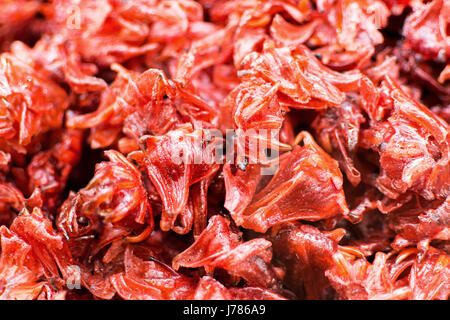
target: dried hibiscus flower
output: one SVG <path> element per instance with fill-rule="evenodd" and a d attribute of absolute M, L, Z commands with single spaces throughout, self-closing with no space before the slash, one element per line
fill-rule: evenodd
<path fill-rule="evenodd" d="M 294 0 L 81 0 L 21 1 L 0 0 L 0 299 L 168 299 L 274 299 L 399 299 L 448 300 L 450 295 L 450 104 L 449 0 L 331 0 L 298 1 Z"/>

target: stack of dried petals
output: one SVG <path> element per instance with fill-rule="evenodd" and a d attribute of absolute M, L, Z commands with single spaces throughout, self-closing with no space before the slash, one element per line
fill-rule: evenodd
<path fill-rule="evenodd" d="M 0 1 L 0 299 L 449 299 L 450 291 L 450 0 L 331 0 L 51 0 Z"/>

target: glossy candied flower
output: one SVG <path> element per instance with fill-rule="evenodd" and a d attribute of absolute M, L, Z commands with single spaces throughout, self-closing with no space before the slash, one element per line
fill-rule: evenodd
<path fill-rule="evenodd" d="M 149 134 L 164 134 L 183 122 L 190 122 L 196 127 L 209 128 L 217 123 L 218 113 L 210 105 L 189 89 L 182 88 L 168 79 L 160 69 L 150 69 L 140 74 L 124 68 L 118 65 L 112 65 L 113 69 L 118 72 L 117 77 L 108 89 L 103 92 L 100 104 L 97 110 L 91 113 L 78 115 L 69 114 L 67 125 L 72 128 L 91 128 L 91 146 L 95 148 L 105 147 L 114 143 L 115 139 L 119 138 L 121 132 L 133 140 L 137 147 L 137 142 L 142 135 Z"/>
<path fill-rule="evenodd" d="M 187 52 L 180 57 L 177 68 L 175 78 L 184 87 L 192 77 L 201 70 L 213 65 L 218 64 L 223 62 L 231 55 L 233 47 L 233 41 L 236 30 L 238 26 L 238 23 L 234 17 L 231 17 L 227 26 L 201 39 L 194 41 Z"/>
<path fill-rule="evenodd" d="M 3 244 L 3 235 L 12 241 L 5 244 L 13 246 L 2 252 L 2 257 L 7 264 L 13 262 L 24 269 L 19 269 L 26 275 L 30 269 L 34 276 L 33 278 L 29 278 L 28 281 L 35 281 L 40 280 L 44 288 L 43 298 L 50 298 L 62 291 L 65 291 L 67 284 L 71 284 L 76 285 L 77 280 L 80 284 L 100 297 L 108 299 L 112 298 L 113 293 L 108 282 L 103 282 L 89 273 L 86 267 L 74 261 L 68 246 L 62 235 L 53 229 L 51 221 L 45 217 L 43 213 L 39 208 L 35 207 L 31 213 L 25 208 L 8 229 L 4 226 L 0 227 L 2 235 L 2 246 Z M 23 283 L 25 291 L 31 289 L 35 288 L 36 284 L 30 283 Z M 14 250 L 14 255 L 6 259 L 9 250 Z M 19 295 L 24 293 L 18 286 Z M 27 254 L 20 257 L 14 257 L 19 254 Z M 27 299 L 34 298 L 28 293 Z M 22 281 L 19 275 L 16 280 Z M 21 252 L 19 248 L 23 248 L 25 252 Z M 16 268 L 8 268 L 11 272 Z M 48 285 L 50 288 L 45 289 Z"/>
<path fill-rule="evenodd" d="M 323 23 L 323 17 L 318 17 L 302 25 L 294 25 L 288 22 L 279 14 L 276 14 L 270 26 L 270 32 L 274 40 L 282 46 L 296 46 L 304 43 L 310 38 L 314 31 L 317 26 Z"/>
<path fill-rule="evenodd" d="M 388 261 L 388 256 L 382 252 L 376 252 L 374 262 L 370 264 L 367 260 L 363 259 L 348 260 L 342 256 L 336 256 L 336 265 L 325 272 L 325 274 L 334 288 L 342 299 L 353 300 L 361 300 L 372 299 L 379 300 L 404 299 L 408 298 L 410 291 L 409 286 L 403 281 L 397 280 L 396 276 L 400 275 L 401 271 L 407 268 L 408 264 L 402 264 L 399 268 L 395 268 L 392 261 Z"/>
<path fill-rule="evenodd" d="M 450 47 L 448 29 L 448 20 L 450 16 L 450 4 L 444 0 L 435 0 L 430 2 L 421 4 L 421 6 L 416 8 L 407 18 L 404 25 L 403 30 L 407 43 L 415 50 L 428 58 L 444 61 L 450 56 Z"/>
<path fill-rule="evenodd" d="M 286 267 L 286 273 L 284 281 L 285 285 L 298 294 L 300 298 L 313 299 L 323 299 L 327 298 L 327 291 L 330 286 L 328 279 L 324 276 L 324 272 L 334 265 L 333 256 L 339 252 L 339 248 L 338 243 L 345 234 L 345 229 L 337 229 L 327 232 L 323 232 L 312 226 L 306 225 L 296 222 L 288 222 L 275 227 L 267 233 L 267 237 L 272 243 L 274 250 L 275 257 L 281 261 Z"/>
<path fill-rule="evenodd" d="M 40 134 L 60 127 L 62 123 L 65 109 L 69 106 L 66 92 L 60 87 L 45 73 L 41 72 L 37 72 L 34 65 L 20 59 L 10 53 L 4 53 L 0 55 L 0 108 L 2 116 L 0 127 L 5 129 L 0 131 L 0 139 L 4 139 L 8 142 L 12 143 L 16 142 L 20 145 L 25 146 L 31 142 L 32 138 Z"/>
<path fill-rule="evenodd" d="M 347 92 L 355 90 L 359 87 L 359 82 L 362 77 L 362 75 L 357 69 L 344 72 L 338 72 L 331 69 L 323 64 L 313 52 L 304 45 L 299 45 L 294 52 L 294 56 L 299 60 L 302 67 L 304 68 L 305 72 L 309 73 L 321 79 L 325 80 L 335 86 L 340 90 L 344 92 Z"/>
<path fill-rule="evenodd" d="M 293 107 L 308 108 L 308 103 L 315 100 L 325 103 L 320 108 L 325 108 L 327 104 L 334 106 L 338 105 L 344 100 L 344 94 L 330 82 L 321 80 L 313 73 L 303 66 L 302 60 L 302 56 L 295 56 L 293 50 L 287 47 L 276 48 L 273 42 L 267 40 L 264 44 L 264 49 L 262 53 L 252 52 L 243 59 L 240 66 L 238 75 L 244 80 L 255 77 L 261 78 L 275 85 L 278 85 L 278 91 L 291 99 Z M 311 107 L 314 108 L 314 103 Z"/>
<path fill-rule="evenodd" d="M 448 241 L 450 238 L 450 218 L 449 214 L 450 204 L 450 199 L 448 196 L 446 200 L 434 208 L 413 208 L 406 206 L 395 211 L 387 218 L 388 226 L 394 231 L 396 236 L 392 246 L 397 249 L 403 248 L 403 244 L 412 245 L 416 245 L 424 251 L 428 248 L 429 243 L 434 240 L 439 240 Z"/>
<path fill-rule="evenodd" d="M 27 243 L 5 227 L 3 225 L 0 229 L 1 248 L 0 267 L 0 281 L 2 284 L 2 289 L 0 292 L 1 299 L 19 299 L 23 300 L 36 299 L 45 286 L 51 288 L 50 284 L 42 280 L 43 276 L 43 267 L 29 256 L 32 251 L 31 245 Z"/>
<path fill-rule="evenodd" d="M 341 214 L 347 214 L 348 210 L 343 190 L 342 174 L 339 169 L 337 162 L 318 146 L 310 134 L 302 131 L 298 137 L 304 146 L 295 146 L 292 152 L 283 156 L 280 160 L 279 168 L 268 185 L 255 196 L 252 202 L 241 215 L 233 217 L 237 225 L 260 232 L 264 232 L 270 227 L 281 223 L 300 219 L 314 221 L 329 218 Z"/>
<path fill-rule="evenodd" d="M 216 268 L 224 269 L 231 275 L 245 279 L 248 285 L 277 290 L 280 288 L 277 276 L 270 263 L 272 256 L 271 243 L 265 239 L 259 238 L 254 239 L 244 242 L 241 235 L 232 230 L 229 220 L 219 215 L 215 215 L 209 219 L 207 228 L 201 233 L 193 244 L 187 249 L 175 257 L 171 263 L 176 271 L 181 267 L 196 268 L 203 267 L 210 273 Z"/>
<path fill-rule="evenodd" d="M 252 164 L 248 165 L 245 170 L 241 170 L 238 166 L 228 163 L 223 166 L 223 173 L 226 190 L 224 207 L 229 211 L 232 217 L 240 216 L 246 208 L 251 202 L 256 191 L 261 178 L 262 167 L 258 165 Z"/>
<path fill-rule="evenodd" d="M 76 194 L 72 194 L 62 206 L 57 219 L 57 227 L 67 238 L 78 237 L 91 232 L 99 223 L 100 218 L 119 226 L 123 222 L 128 229 L 128 234 L 135 229 L 145 227 L 139 239 L 129 238 L 133 241 L 140 241 L 150 234 L 153 227 L 152 211 L 141 173 L 127 158 L 117 151 L 111 150 L 104 152 L 110 161 L 98 164 L 94 176 L 86 187 L 82 189 Z M 82 219 L 87 220 L 81 224 Z"/>
<path fill-rule="evenodd" d="M 268 158 L 264 152 L 265 148 L 276 150 L 291 150 L 290 146 L 280 142 L 278 137 L 282 126 L 283 118 L 286 108 L 281 107 L 277 97 L 278 84 L 273 85 L 259 79 L 251 79 L 242 83 L 232 91 L 221 106 L 225 112 L 232 112 L 236 136 L 235 138 L 237 151 L 237 163 L 243 163 L 245 157 L 249 163 L 267 163 Z"/>
<path fill-rule="evenodd" d="M 410 97 L 388 76 L 384 86 L 373 98 L 372 103 L 378 103 L 378 106 L 382 106 L 382 99 L 386 100 L 385 107 L 390 108 L 391 113 L 386 120 L 375 124 L 361 135 L 365 145 L 378 151 L 380 155 L 380 174 L 377 180 L 377 187 L 389 197 L 394 198 L 408 190 L 413 190 L 427 199 L 444 198 L 448 196 L 449 190 L 448 180 L 449 172 L 449 126 L 445 121 L 437 116 L 427 108 Z M 371 106 L 367 102 L 366 107 Z"/>
<path fill-rule="evenodd" d="M 431 300 L 435 299 L 446 300 L 450 297 L 450 257 L 448 253 L 438 250 L 434 248 L 430 248 L 425 256 L 420 261 L 416 259 L 412 265 L 409 277 L 409 282 L 411 290 L 410 299 L 417 300 Z"/>
<path fill-rule="evenodd" d="M 61 236 L 54 231 L 49 220 L 44 217 L 40 209 L 36 208 L 30 213 L 27 209 L 23 209 L 20 216 L 15 219 L 9 229 L 4 226 L 0 227 L 2 249 L 0 261 L 0 275 L 3 290 L 1 294 L 4 299 L 36 299 L 42 294 L 45 298 L 45 293 L 53 295 L 63 290 L 64 282 L 60 275 L 60 271 L 65 278 L 69 277 L 68 268 L 71 263 L 71 258 Z"/>
<path fill-rule="evenodd" d="M 51 0 L 0 0 L 0 113 L 0 298 L 7 299 L 438 299 L 449 299 L 449 154 L 450 89 L 448 85 L 449 9 L 448 0 L 301 0 Z"/>
<path fill-rule="evenodd" d="M 156 300 L 189 299 L 195 287 L 195 280 L 180 274 L 175 271 L 170 267 L 156 259 L 144 260 L 135 255 L 132 248 L 128 246 L 125 251 L 124 260 L 125 271 L 111 276 L 110 280 L 114 288 L 123 299 L 132 300 Z"/>
<path fill-rule="evenodd" d="M 278 13 L 284 13 L 296 22 L 300 23 L 304 21 L 311 10 L 311 5 L 304 3 L 298 4 L 293 1 L 288 0 L 274 1 L 267 1 L 255 0 L 243 1 L 239 0 L 227 1 L 221 0 L 216 2 L 209 12 L 213 21 L 222 21 L 234 13 L 235 14 L 246 16 L 245 22 L 250 27 L 259 27 L 268 25 L 270 22 L 270 17 Z"/>
<path fill-rule="evenodd" d="M 199 280 L 193 299 L 198 300 L 284 300 L 285 298 L 269 290 L 256 287 L 244 287 L 240 288 L 234 287 L 228 288 L 221 284 L 220 282 L 209 276 L 204 276 Z"/>
<path fill-rule="evenodd" d="M 42 205 L 42 196 L 39 190 L 35 190 L 31 196 L 27 199 L 17 187 L 9 183 L 3 182 L 0 185 L 0 225 L 4 225 L 9 226 L 19 212 L 20 213 L 24 208 L 41 207 Z"/>
<path fill-rule="evenodd" d="M 66 186 L 70 174 L 74 166 L 79 162 L 81 153 L 83 134 L 80 130 L 65 130 L 60 136 L 60 141 L 56 142 L 49 150 L 42 151 L 34 155 L 27 167 L 27 171 L 29 179 L 29 191 L 32 192 L 36 189 L 39 189 L 42 195 L 45 208 L 53 214 L 61 202 L 61 196 Z"/>
<path fill-rule="evenodd" d="M 73 114 L 69 114 L 67 121 L 67 126 L 73 128 L 91 128 L 90 143 L 93 148 L 101 148 L 111 145 L 118 138 L 122 129 L 134 138 L 138 137 L 146 132 L 164 132 L 174 124 L 177 116 L 174 109 L 170 105 L 166 105 L 162 102 L 164 96 L 170 88 L 164 75 L 158 70 L 151 69 L 141 74 L 126 69 L 119 65 L 113 65 L 112 67 L 117 73 L 115 80 L 102 94 L 100 103 L 97 110 L 91 113 L 79 115 Z M 172 112 L 166 110 L 171 108 Z M 163 108 L 167 112 L 162 112 Z"/>
<path fill-rule="evenodd" d="M 217 151 L 221 138 L 210 136 L 201 130 L 193 130 L 192 125 L 184 125 L 163 135 L 157 136 L 144 136 L 141 138 L 142 150 L 129 155 L 134 159 L 139 162 L 146 171 L 148 176 L 158 192 L 163 203 L 164 207 L 160 224 L 162 230 L 166 231 L 171 229 L 174 225 L 178 216 L 185 210 L 188 202 L 189 192 L 189 187 L 194 184 L 203 180 L 216 173 L 220 166 L 217 160 L 220 160 L 220 155 Z"/>
<path fill-rule="evenodd" d="M 189 201 L 191 202 L 190 207 L 192 211 L 192 225 L 193 233 L 194 237 L 198 237 L 205 228 L 206 228 L 208 219 L 208 190 L 211 183 L 215 176 L 212 175 L 207 178 L 196 183 L 190 189 Z M 184 233 L 189 232 L 191 228 L 185 227 Z M 177 233 L 183 234 L 183 232 L 178 231 Z"/>
<path fill-rule="evenodd" d="M 67 83 L 74 92 L 79 93 L 83 93 L 91 91 L 99 91 L 104 90 L 107 86 L 106 82 L 102 79 L 94 76 L 98 71 L 98 67 L 94 64 L 85 63 L 81 61 L 81 57 L 74 49 L 67 45 L 61 37 L 55 36 L 51 37 L 43 37 L 32 48 L 28 48 L 24 43 L 17 41 L 11 44 L 11 48 L 12 52 L 23 59 L 32 59 L 36 64 L 37 68 L 41 68 L 51 75 L 59 81 Z"/>
<path fill-rule="evenodd" d="M 154 257 L 150 257 L 150 259 L 144 259 L 138 256 L 136 248 L 128 246 L 125 250 L 124 261 L 125 271 L 112 275 L 110 280 L 119 296 L 127 300 L 187 300 L 229 300 L 233 299 L 246 300 L 258 300 L 262 299 L 275 300 L 284 299 L 283 297 L 269 290 L 257 287 L 228 288 L 215 279 L 209 276 L 204 276 L 199 279 L 188 277 L 177 272 L 163 262 Z"/>
<path fill-rule="evenodd" d="M 64 0 L 58 0 L 52 2 L 44 11 L 46 18 L 46 28 L 51 35 L 58 35 L 75 47 L 84 59 L 90 62 L 94 62 L 101 66 L 108 66 L 114 63 L 120 63 L 133 57 L 144 54 L 155 49 L 157 45 L 154 43 L 146 43 L 145 40 L 149 32 L 149 28 L 145 21 L 130 19 L 118 13 L 126 8 L 126 4 L 115 1 L 101 0 L 85 0 L 79 1 L 75 6 L 72 1 Z"/>
<path fill-rule="evenodd" d="M 342 0 L 338 0 L 332 13 L 328 15 L 330 21 L 336 29 L 338 43 L 349 51 L 356 51 L 364 44 L 376 45 L 383 42 L 383 37 L 379 29 L 386 26 L 390 13 L 387 7 L 383 1 L 375 0 L 364 0 L 360 1 Z"/>
<path fill-rule="evenodd" d="M 374 263 L 370 263 L 362 259 L 350 260 L 340 257 L 336 261 L 336 266 L 325 272 L 331 283 L 341 296 L 346 299 L 374 299 L 378 300 L 399 299 L 425 299 L 429 300 L 436 299 L 447 299 L 450 293 L 448 285 L 449 267 L 448 254 L 431 246 L 423 258 L 416 255 L 418 249 L 408 248 L 402 251 L 393 259 L 381 252 L 376 253 Z"/>
<path fill-rule="evenodd" d="M 230 101 L 226 101 L 233 111 L 235 128 L 246 130 L 271 129 L 279 131 L 283 120 L 282 109 L 278 103 L 276 95 L 279 85 L 273 85 L 267 82 L 255 79 L 242 83 L 231 92 L 229 97 Z"/>

